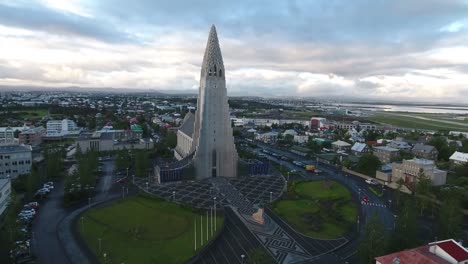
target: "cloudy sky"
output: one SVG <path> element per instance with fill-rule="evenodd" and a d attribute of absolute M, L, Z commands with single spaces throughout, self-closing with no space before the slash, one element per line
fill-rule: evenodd
<path fill-rule="evenodd" d="M 211 24 L 216 24 L 225 63 L 228 92 L 235 95 L 300 96 L 339 98 L 359 98 L 416 101 L 468 102 L 468 0 L 369 0 L 265 1 L 143 0 L 26 0 L 0 1 L 0 85 L 31 85 L 49 87 L 77 86 L 86 87 L 145 88 L 159 90 L 197 90 L 204 49 Z"/>

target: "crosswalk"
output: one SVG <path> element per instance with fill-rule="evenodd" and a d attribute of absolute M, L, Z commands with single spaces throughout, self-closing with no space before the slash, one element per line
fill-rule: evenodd
<path fill-rule="evenodd" d="M 362 201 L 361 204 L 363 205 L 370 206 L 379 207 L 386 208 L 386 205 L 377 203 L 371 203 Z"/>

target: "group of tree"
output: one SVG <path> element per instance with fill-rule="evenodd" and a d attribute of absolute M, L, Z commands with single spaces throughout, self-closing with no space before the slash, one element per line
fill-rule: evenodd
<path fill-rule="evenodd" d="M 43 152 L 44 154 L 44 159 L 46 170 L 46 176 L 48 180 L 54 180 L 59 178 L 62 176 L 64 164 L 63 163 L 64 158 L 66 154 L 64 147 L 60 146 L 50 146 L 46 145 Z"/>
<path fill-rule="evenodd" d="M 355 170 L 366 175 L 370 176 L 374 176 L 376 172 L 382 165 L 380 160 L 375 156 L 371 154 L 367 153 L 362 156 L 359 160 L 356 166 Z"/>
<path fill-rule="evenodd" d="M 438 151 L 438 160 L 441 161 L 449 161 L 450 156 L 457 150 L 457 148 L 455 144 L 449 144 L 444 136 L 433 136 L 426 144 L 431 145 L 435 147 Z"/>
<path fill-rule="evenodd" d="M 98 159 L 99 155 L 97 151 L 89 151 L 85 154 L 81 154 L 81 153 L 77 151 L 76 156 L 77 163 L 74 165 L 76 166 L 74 170 L 70 171 L 70 175 L 65 178 L 64 187 L 65 191 L 64 198 L 64 202 L 66 205 L 83 199 L 89 197 L 90 193 L 94 190 L 99 172 L 99 161 Z"/>

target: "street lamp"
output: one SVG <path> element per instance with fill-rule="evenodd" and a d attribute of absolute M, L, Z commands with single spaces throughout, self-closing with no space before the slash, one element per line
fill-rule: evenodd
<path fill-rule="evenodd" d="M 126 168 L 127 174 L 127 179 L 129 175 L 129 168 L 128 167 Z"/>
<path fill-rule="evenodd" d="M 272 201 L 272 192 L 270 190 L 270 204 Z"/>
<path fill-rule="evenodd" d="M 242 263 L 241 261 L 242 264 L 244 263 L 244 261 L 245 255 L 243 254 L 241 254 Z"/>
<path fill-rule="evenodd" d="M 107 258 L 106 260 L 107 255 L 105 252 L 103 255 L 104 259 L 104 263 L 107 263 Z"/>
<path fill-rule="evenodd" d="M 88 207 L 90 207 L 91 199 L 91 197 L 88 197 Z"/>
<path fill-rule="evenodd" d="M 101 251 L 102 246 L 101 248 L 102 243 L 101 245 L 101 243 L 102 239 L 100 238 L 98 238 L 99 246 L 99 254 Z"/>
<path fill-rule="evenodd" d="M 148 192 L 149 190 L 149 182 L 146 182 L 146 188 Z"/>
<path fill-rule="evenodd" d="M 174 191 L 172 192 L 173 196 L 173 201 L 175 201 L 175 193 L 177 192 Z"/>

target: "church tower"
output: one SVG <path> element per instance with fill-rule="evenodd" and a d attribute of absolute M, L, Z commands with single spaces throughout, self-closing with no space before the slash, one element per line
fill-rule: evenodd
<path fill-rule="evenodd" d="M 222 57 L 215 26 L 211 27 L 202 65 L 199 92 L 197 103 L 197 109 L 195 115 L 192 148 L 190 152 L 194 152 L 194 164 L 196 171 L 196 179 L 200 179 L 212 177 L 236 177 L 237 173 L 237 167 L 238 155 L 235 147 L 233 133 L 231 126 L 225 78 L 225 71 Z"/>

